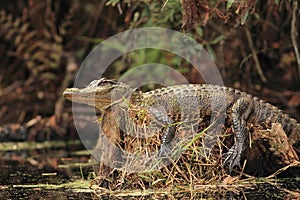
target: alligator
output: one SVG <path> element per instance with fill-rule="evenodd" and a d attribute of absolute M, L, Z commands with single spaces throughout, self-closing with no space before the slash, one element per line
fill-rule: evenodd
<path fill-rule="evenodd" d="M 148 127 L 157 127 L 162 130 L 161 142 L 158 154 L 160 156 L 168 155 L 171 150 L 170 145 L 174 137 L 176 130 L 180 125 L 182 121 L 198 121 L 199 123 L 207 116 L 214 116 L 213 120 L 225 115 L 226 119 L 231 121 L 234 140 L 233 144 L 224 155 L 223 166 L 228 166 L 230 173 L 235 166 L 240 167 L 242 153 L 245 149 L 248 140 L 249 128 L 252 125 L 258 125 L 270 129 L 273 123 L 280 123 L 288 139 L 288 143 L 292 146 L 296 147 L 296 151 L 299 157 L 300 135 L 300 124 L 295 120 L 273 105 L 247 93 L 229 87 L 206 84 L 184 84 L 165 87 L 149 91 L 144 93 L 122 82 L 104 78 L 101 79 L 92 81 L 87 87 L 81 89 L 77 88 L 68 88 L 64 91 L 63 95 L 67 100 L 95 107 L 103 113 L 111 107 L 116 105 L 122 108 L 143 111 L 144 115 L 138 115 L 139 113 L 135 111 L 135 121 L 147 121 Z"/>

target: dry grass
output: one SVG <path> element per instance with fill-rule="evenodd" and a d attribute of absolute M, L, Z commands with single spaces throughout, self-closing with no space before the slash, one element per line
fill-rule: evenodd
<path fill-rule="evenodd" d="M 153 196 L 159 197 L 166 196 L 169 198 L 177 198 L 181 196 L 191 195 L 195 192 L 209 189 L 213 192 L 218 192 L 222 189 L 237 191 L 237 185 L 234 185 L 239 178 L 229 176 L 222 167 L 222 149 L 224 145 L 220 139 L 209 153 L 203 151 L 203 136 L 209 127 L 195 135 L 188 133 L 183 129 L 178 130 L 173 143 L 173 155 L 168 158 L 158 158 L 156 154 L 160 144 L 159 137 L 139 138 L 127 135 L 124 139 L 123 149 L 131 153 L 124 162 L 120 169 L 111 169 L 109 173 L 105 176 L 100 172 L 103 176 L 99 176 L 91 183 L 96 196 L 108 195 L 117 197 L 132 196 L 130 197 Z M 194 138 L 189 140 L 190 136 Z"/>

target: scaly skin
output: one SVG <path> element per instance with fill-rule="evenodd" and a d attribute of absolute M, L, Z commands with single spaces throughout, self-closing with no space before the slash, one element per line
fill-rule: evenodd
<path fill-rule="evenodd" d="M 161 128 L 163 132 L 159 154 L 161 156 L 169 155 L 170 148 L 170 144 L 174 136 L 177 127 L 176 122 L 197 120 L 206 116 L 211 116 L 215 119 L 225 114 L 232 121 L 235 140 L 234 144 L 227 153 L 223 165 L 229 165 L 230 172 L 234 166 L 240 166 L 242 152 L 245 148 L 245 144 L 247 140 L 247 129 L 250 124 L 263 126 L 270 129 L 272 123 L 280 123 L 288 137 L 290 145 L 299 147 L 300 143 L 300 126 L 295 119 L 291 118 L 276 107 L 249 94 L 228 87 L 203 84 L 196 84 L 176 85 L 154 90 L 144 93 L 138 91 L 123 83 L 102 78 L 102 79 L 93 81 L 85 88 L 81 89 L 75 88 L 69 88 L 65 90 L 63 94 L 65 98 L 71 101 L 92 106 L 103 112 L 112 105 L 118 105 L 123 108 L 128 107 L 146 111 L 148 123 Z"/>

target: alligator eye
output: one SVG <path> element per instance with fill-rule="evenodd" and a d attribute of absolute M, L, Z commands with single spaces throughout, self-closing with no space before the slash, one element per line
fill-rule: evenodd
<path fill-rule="evenodd" d="M 91 81 L 87 87 L 96 87 L 100 84 L 101 80 L 102 79 L 98 80 L 95 80 Z"/>
<path fill-rule="evenodd" d="M 98 86 L 101 86 L 103 84 L 108 84 L 106 83 L 111 84 L 118 84 L 118 81 L 117 81 L 113 79 L 111 79 L 101 78 L 98 83 Z"/>
<path fill-rule="evenodd" d="M 108 82 L 108 79 L 104 78 L 100 78 L 98 81 L 100 82 L 98 84 L 104 83 Z"/>
<path fill-rule="evenodd" d="M 93 80 L 92 83 L 91 81 L 87 87 L 100 87 L 104 85 L 109 84 L 115 85 L 119 84 L 119 82 L 115 80 L 103 78 L 102 78 L 98 80 Z"/>

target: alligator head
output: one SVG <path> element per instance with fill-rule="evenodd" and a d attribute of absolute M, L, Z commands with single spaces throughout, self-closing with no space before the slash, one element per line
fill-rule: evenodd
<path fill-rule="evenodd" d="M 109 80 L 104 78 L 100 78 L 102 79 L 92 81 L 87 87 L 81 89 L 77 88 L 67 88 L 63 93 L 64 98 L 73 102 L 81 103 L 82 104 L 86 104 L 95 107 L 100 110 L 102 110 L 111 105 L 122 101 L 126 98 L 130 97 L 134 90 L 128 85 L 124 83 L 113 80 Z"/>

